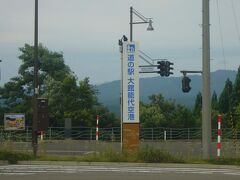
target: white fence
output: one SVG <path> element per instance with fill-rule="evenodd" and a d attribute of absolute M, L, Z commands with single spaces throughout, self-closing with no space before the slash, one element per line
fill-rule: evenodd
<path fill-rule="evenodd" d="M 164 128 L 161 127 L 157 128 L 140 128 L 140 141 L 149 141 L 170 140 L 196 140 L 201 139 L 201 133 L 202 133 L 200 128 Z M 66 139 L 79 140 L 95 140 L 96 136 L 96 128 L 88 127 L 74 127 L 71 129 L 66 129 L 63 127 L 49 127 L 47 131 L 45 132 L 43 136 L 45 140 L 62 140 Z M 3 128 L 0 128 L 0 141 L 10 140 L 11 141 L 31 141 L 32 133 L 32 127 L 26 127 L 25 131 L 4 131 Z M 115 141 L 119 142 L 121 138 L 121 131 L 120 127 L 113 127 L 111 128 L 99 128 L 99 140 L 106 141 Z M 222 129 L 222 139 L 240 139 L 240 131 L 229 129 Z M 217 129 L 212 129 L 212 138 L 213 140 L 217 138 Z"/>

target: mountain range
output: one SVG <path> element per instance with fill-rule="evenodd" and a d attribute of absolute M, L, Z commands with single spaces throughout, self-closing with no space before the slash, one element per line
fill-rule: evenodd
<path fill-rule="evenodd" d="M 147 78 L 140 78 L 140 101 L 147 103 L 149 101 L 148 96 L 155 94 L 162 94 L 164 98 L 170 100 L 170 99 L 174 101 L 178 104 L 182 104 L 190 108 L 194 106 L 195 99 L 197 94 L 201 92 L 202 86 L 202 75 L 187 75 L 191 80 L 190 85 L 192 89 L 189 93 L 182 93 L 182 77 L 160 77 L 162 76 Z M 96 87 L 98 91 L 98 96 L 99 102 L 108 107 L 110 111 L 115 112 L 118 116 L 120 113 L 120 80 L 114 81 L 98 85 Z M 234 82 L 236 77 L 237 71 L 227 70 L 218 70 L 211 73 L 211 94 L 214 90 L 219 97 L 224 87 L 227 78 Z"/>

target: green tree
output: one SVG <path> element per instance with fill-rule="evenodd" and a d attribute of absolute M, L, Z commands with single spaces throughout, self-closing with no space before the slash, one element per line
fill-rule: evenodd
<path fill-rule="evenodd" d="M 179 127 L 177 128 L 184 127 L 192 127 L 196 126 L 193 116 L 191 111 L 185 107 L 181 105 L 176 105 L 175 102 L 171 101 L 166 101 L 161 94 L 157 94 L 159 95 L 153 95 L 149 97 L 150 101 L 150 103 L 149 104 L 145 104 L 141 103 L 140 108 L 140 115 L 141 123 L 142 127 Z"/>
<path fill-rule="evenodd" d="M 95 87 L 89 84 L 89 79 L 87 78 L 79 82 L 78 86 L 76 82 L 76 78 L 72 75 L 67 75 L 63 81 L 57 81 L 50 78 L 46 80 L 45 85 L 45 91 L 44 96 L 49 99 L 50 112 L 51 112 L 50 116 L 52 119 L 53 125 L 64 125 L 64 118 L 71 118 L 74 126 L 92 126 L 95 124 L 94 109 L 98 104 L 96 94 Z"/>
<path fill-rule="evenodd" d="M 235 98 L 232 98 L 233 106 L 234 108 L 238 106 L 240 103 L 240 66 L 239 66 L 237 74 L 235 80 L 233 87 L 233 97 Z"/>
<path fill-rule="evenodd" d="M 236 122 L 236 128 L 240 129 L 240 103 L 236 108 L 235 114 Z"/>
<path fill-rule="evenodd" d="M 228 78 L 225 83 L 225 86 L 221 94 L 220 93 L 219 102 L 219 112 L 222 113 L 227 113 L 231 111 L 232 111 L 233 107 L 232 106 L 232 101 L 233 85 L 232 83 Z"/>
<path fill-rule="evenodd" d="M 98 103 L 97 98 L 97 92 L 95 87 L 89 83 L 89 78 L 85 78 L 77 83 L 77 79 L 68 66 L 64 62 L 63 53 L 52 52 L 42 45 L 40 43 L 39 48 L 39 74 L 40 96 L 48 98 L 49 102 L 50 125 L 55 126 L 62 126 L 64 123 L 64 118 L 71 118 L 74 126 L 95 126 L 97 114 L 105 118 L 102 122 L 105 126 L 107 122 L 112 125 L 119 124 L 119 120 L 103 106 Z M 19 69 L 19 74 L 4 85 L 4 87 L 0 88 L 0 92 L 5 103 L 0 109 L 1 117 L 3 117 L 3 112 L 20 112 L 26 114 L 27 125 L 31 125 L 32 113 L 33 78 L 34 71 L 33 51 L 33 47 L 25 43 L 24 47 L 18 49 L 21 51 L 19 58 L 22 62 Z"/>
<path fill-rule="evenodd" d="M 212 95 L 211 104 L 212 109 L 214 110 L 218 110 L 218 98 L 216 92 L 214 91 Z"/>
<path fill-rule="evenodd" d="M 11 78 L 9 82 L 7 82 L 1 89 L 0 87 L 0 92 L 4 101 L 4 112 L 13 112 L 17 113 L 20 112 L 24 112 L 26 116 L 27 125 L 31 125 L 32 113 L 32 105 L 33 83 L 34 65 L 33 50 L 33 46 L 26 44 L 21 48 L 19 48 L 21 55 L 20 53 L 19 59 L 21 62 L 18 73 L 18 76 Z M 48 77 L 59 80 L 63 80 L 66 75 L 71 73 L 69 67 L 64 64 L 63 53 L 51 52 L 47 48 L 40 44 L 39 47 L 39 75 L 40 95 L 42 95 L 45 87 L 44 88 L 43 80 Z"/>
<path fill-rule="evenodd" d="M 164 116 L 161 112 L 160 108 L 158 106 L 154 105 L 152 105 L 140 103 L 140 117 L 141 127 L 147 128 L 148 127 L 160 127 L 165 125 L 166 123 Z"/>
<path fill-rule="evenodd" d="M 96 116 L 99 115 L 100 120 L 99 121 L 100 128 L 104 127 L 105 128 L 116 127 L 120 127 L 120 119 L 116 117 L 116 115 L 108 110 L 108 108 L 102 105 L 99 105 L 95 107 L 95 111 L 93 113 L 96 120 Z M 96 121 L 95 122 L 96 124 Z"/>
<path fill-rule="evenodd" d="M 212 95 L 211 104 L 212 102 L 211 106 L 212 108 L 211 112 L 212 124 L 212 128 L 217 128 L 217 119 L 219 114 L 218 107 L 218 98 L 216 92 L 214 91 Z"/>
<path fill-rule="evenodd" d="M 201 92 L 199 92 L 196 97 L 195 102 L 194 108 L 193 112 L 195 116 L 200 116 L 202 111 L 202 96 Z"/>

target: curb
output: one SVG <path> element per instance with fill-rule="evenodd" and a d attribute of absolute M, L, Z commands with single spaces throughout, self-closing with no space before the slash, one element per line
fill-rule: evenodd
<path fill-rule="evenodd" d="M 0 165 L 8 165 L 9 164 L 8 161 L 2 160 L 0 160 Z"/>
<path fill-rule="evenodd" d="M 240 166 L 228 165 L 223 165 L 203 164 L 184 164 L 164 163 L 138 163 L 110 162 L 80 162 L 62 161 L 20 161 L 16 164 L 19 165 L 53 165 L 72 166 L 95 166 L 114 167 L 112 166 L 119 167 L 150 167 L 169 168 L 196 168 L 215 169 L 235 169 L 240 170 Z M 8 161 L 0 161 L 0 165 L 9 165 Z"/>

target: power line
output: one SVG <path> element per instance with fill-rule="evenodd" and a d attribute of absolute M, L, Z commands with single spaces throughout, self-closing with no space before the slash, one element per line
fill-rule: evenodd
<path fill-rule="evenodd" d="M 226 59 L 225 54 L 224 43 L 222 29 L 221 20 L 220 15 L 220 11 L 219 4 L 218 0 L 216 0 L 217 8 L 218 19 L 219 27 L 219 31 L 221 42 L 222 55 L 224 64 L 224 68 L 226 69 Z"/>
<path fill-rule="evenodd" d="M 234 22 L 237 34 L 239 43 L 240 43 L 240 34 L 239 27 L 237 19 L 236 10 L 235 9 L 233 0 L 231 0 L 232 9 L 233 11 L 232 10 L 234 18 Z"/>

